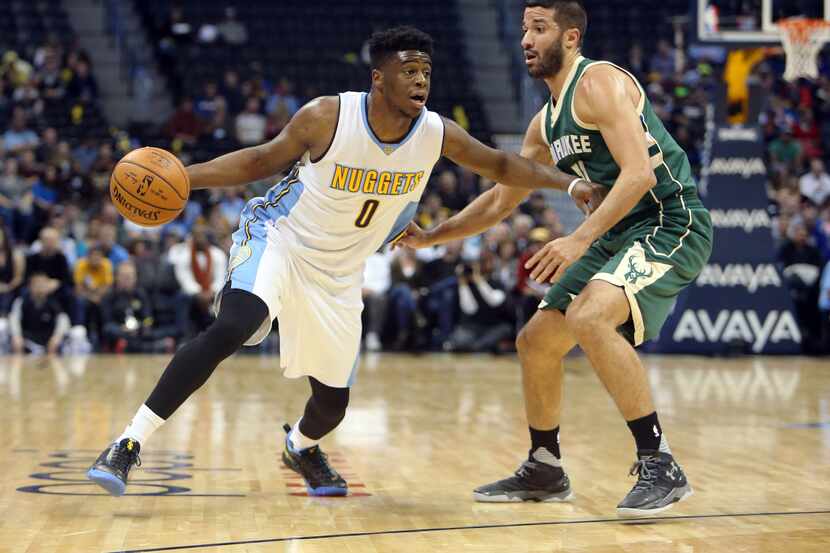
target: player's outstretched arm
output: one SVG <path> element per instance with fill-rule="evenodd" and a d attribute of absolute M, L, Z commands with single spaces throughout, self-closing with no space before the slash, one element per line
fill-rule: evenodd
<path fill-rule="evenodd" d="M 532 189 L 506 186 L 502 184 L 498 184 L 482 194 L 457 214 L 430 230 L 423 230 L 412 222 L 405 235 L 396 244 L 415 248 L 423 248 L 452 241 L 479 234 L 503 220 L 528 196 Z M 526 131 L 520 155 L 524 158 L 548 165 L 553 164 L 548 147 L 541 139 L 541 112 L 534 117 Z M 581 209 L 587 213 L 596 208 L 602 200 L 604 189 L 581 180 L 570 190 L 574 200 Z M 571 182 L 575 177 L 569 176 Z"/>
<path fill-rule="evenodd" d="M 266 143 L 225 154 L 210 161 L 187 166 L 192 189 L 238 186 L 266 178 L 282 172 L 302 157 L 306 151 L 326 148 L 333 137 L 339 108 L 339 97 L 322 97 L 309 102 L 298 111 L 278 136 Z"/>
<path fill-rule="evenodd" d="M 551 165 L 545 165 L 512 153 L 502 151 L 488 147 L 471 136 L 453 121 L 443 118 L 445 127 L 444 146 L 442 154 L 456 163 L 469 169 L 476 173 L 508 186 L 530 189 L 541 189 L 548 188 L 567 190 L 568 186 L 575 178 Z"/>
<path fill-rule="evenodd" d="M 395 242 L 395 246 L 405 246 L 415 249 L 429 247 L 476 235 L 495 225 L 509 215 L 530 191 L 529 189 L 511 188 L 498 184 L 483 193 L 461 211 L 444 222 L 429 230 L 421 229 L 416 223 L 410 223 L 403 237 Z"/>
<path fill-rule="evenodd" d="M 527 196 L 532 190 L 528 188 L 510 187 L 497 183 L 494 187 L 484 192 L 457 214 L 432 229 L 424 230 L 411 222 L 406 234 L 396 244 L 413 248 L 428 247 L 476 235 L 499 223 L 513 211 Z M 540 138 L 540 115 L 537 113 L 526 131 L 520 156 L 543 163 L 552 163 L 549 151 Z M 445 126 L 449 123 L 445 120 Z"/>

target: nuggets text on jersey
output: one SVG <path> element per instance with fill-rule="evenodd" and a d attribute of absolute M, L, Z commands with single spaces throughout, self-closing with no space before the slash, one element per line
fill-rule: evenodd
<path fill-rule="evenodd" d="M 397 196 L 410 193 L 419 186 L 424 176 L 424 171 L 414 172 L 397 172 L 349 167 L 335 163 L 335 169 L 332 176 L 330 187 L 334 189 L 357 193 Z"/>

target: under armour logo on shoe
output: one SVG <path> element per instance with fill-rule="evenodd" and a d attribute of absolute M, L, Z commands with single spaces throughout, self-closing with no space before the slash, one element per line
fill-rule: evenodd
<path fill-rule="evenodd" d="M 679 469 L 679 467 L 673 462 L 672 461 L 671 468 L 666 473 L 667 477 L 674 481 L 677 480 L 676 475 Z"/>

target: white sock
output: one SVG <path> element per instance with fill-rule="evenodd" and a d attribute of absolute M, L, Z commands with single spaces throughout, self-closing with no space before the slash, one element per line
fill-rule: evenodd
<path fill-rule="evenodd" d="M 135 415 L 131 422 L 117 439 L 116 443 L 126 438 L 130 438 L 136 441 L 143 447 L 150 436 L 159 428 L 164 424 L 165 420 L 161 418 L 145 405 L 143 403 Z"/>
<path fill-rule="evenodd" d="M 315 440 L 303 435 L 300 429 L 300 423 L 302 417 L 300 417 L 292 428 L 288 438 L 290 445 L 293 450 L 298 451 L 312 447 L 318 444 L 320 440 Z"/>

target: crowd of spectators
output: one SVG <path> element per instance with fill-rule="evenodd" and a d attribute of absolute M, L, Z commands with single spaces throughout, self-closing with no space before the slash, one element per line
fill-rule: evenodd
<path fill-rule="evenodd" d="M 168 352 L 211 322 L 210 301 L 224 283 L 227 247 L 231 229 L 236 225 L 245 192 L 230 190 L 196 196 L 178 221 L 161 229 L 146 229 L 122 220 L 108 199 L 109 176 L 118 158 L 140 144 L 120 130 L 101 140 L 90 129 L 85 114 L 97 112 L 98 90 L 86 53 L 74 46 L 51 41 L 28 52 L 0 51 L 0 165 L 0 351 L 28 352 Z"/>
<path fill-rule="evenodd" d="M 795 305 L 796 313 L 801 328 L 805 353 L 830 354 L 830 176 L 826 170 L 830 157 L 830 79 L 826 72 L 815 82 L 802 81 L 790 83 L 774 78 L 768 68 L 760 67 L 762 82 L 769 92 L 761 120 L 766 139 L 770 192 L 774 214 L 773 233 L 786 280 Z"/>

